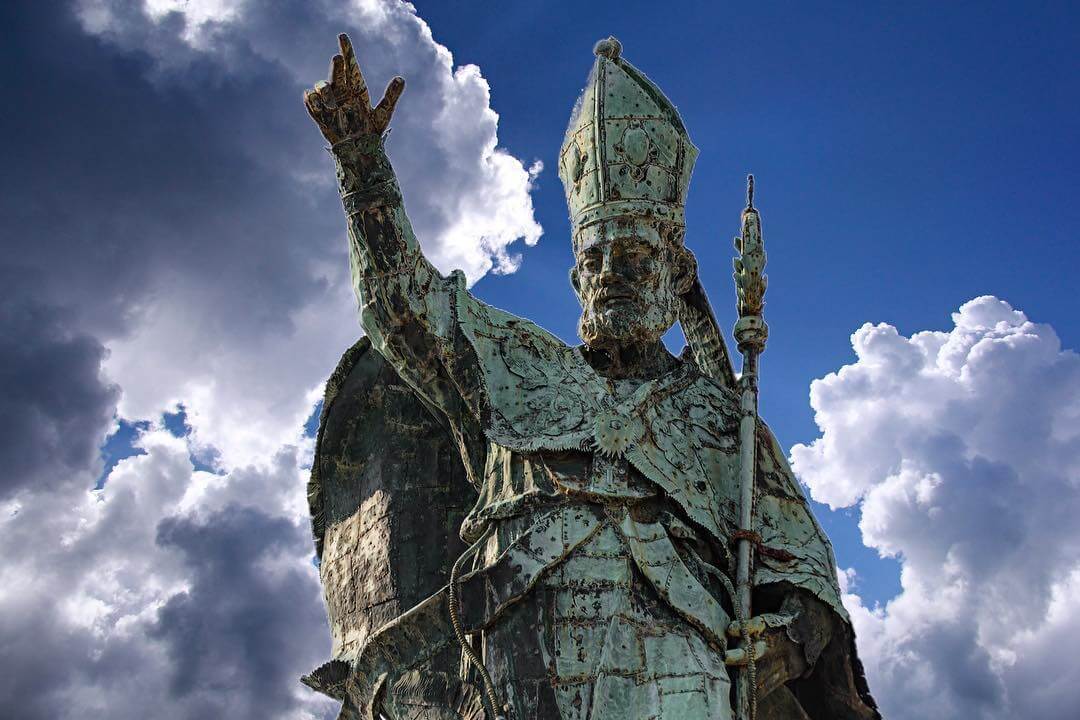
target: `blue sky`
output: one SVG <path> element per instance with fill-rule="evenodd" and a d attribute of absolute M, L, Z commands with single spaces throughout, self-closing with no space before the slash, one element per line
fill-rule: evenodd
<path fill-rule="evenodd" d="M 735 321 L 731 261 L 748 172 L 755 173 L 768 253 L 770 343 L 763 361 L 762 409 L 808 489 L 834 542 L 871 689 L 892 720 L 1074 718 L 1080 703 L 1080 662 L 1060 653 L 1080 640 L 1080 327 L 1072 279 L 1080 260 L 1080 7 L 1066 3 L 470 3 L 318 0 L 47 0 L 0 4 L 0 72 L 9 102 L 0 119 L 0 283 L 0 461 L 0 546 L 19 549 L 0 560 L 0 700 L 26 718 L 333 718 L 337 711 L 295 681 L 326 658 L 329 644 L 304 495 L 321 384 L 360 332 L 347 271 L 343 220 L 330 159 L 299 98 L 324 72 L 338 32 L 349 31 L 372 87 L 399 73 L 408 78 L 388 146 L 420 241 L 439 267 L 465 266 L 479 296 L 576 342 L 577 305 L 569 288 L 569 225 L 555 160 L 572 106 L 587 76 L 595 41 L 610 34 L 675 103 L 700 151 L 690 192 L 687 239 L 725 331 Z M 507 251 L 521 256 L 515 272 L 495 274 Z"/>
<path fill-rule="evenodd" d="M 992 293 L 1055 327 L 1067 347 L 1075 347 L 1080 330 L 1080 306 L 1072 285 L 1080 254 L 1074 231 L 1080 224 L 1080 106 L 1079 19 L 1065 4 L 913 3 L 691 3 L 666 11 L 654 3 L 579 3 L 572 13 L 557 3 L 418 3 L 418 9 L 460 63 L 478 63 L 491 85 L 492 105 L 500 115 L 500 142 L 519 158 L 540 158 L 546 166 L 533 197 L 545 236 L 514 275 L 484 277 L 475 291 L 494 304 L 534 320 L 568 340 L 575 339 L 577 306 L 565 280 L 571 259 L 565 201 L 554 169 L 569 111 L 587 75 L 593 42 L 611 33 L 622 41 L 626 58 L 649 75 L 677 105 L 700 153 L 689 196 L 687 243 L 697 255 L 704 283 L 726 331 L 735 320 L 730 267 L 731 237 L 738 232 L 746 172 L 755 173 L 769 256 L 767 310 L 771 333 L 763 365 L 762 413 L 786 447 L 818 436 L 808 398 L 810 382 L 852 360 L 849 336 L 865 322 L 888 322 L 903 332 L 947 328 L 951 311 L 973 297 Z M 872 601 L 886 601 L 897 591 L 899 566 L 862 547 L 855 513 L 818 507 L 843 567 L 855 566 L 863 578 L 861 593 Z"/>
<path fill-rule="evenodd" d="M 1072 281 L 1080 252 L 1074 237 L 1080 214 L 1075 192 L 1080 183 L 1080 73 L 1076 73 L 1080 25 L 1064 4 L 912 3 L 889 7 L 873 3 L 688 3 L 677 11 L 661 11 L 655 3 L 579 4 L 572 14 L 551 3 L 418 3 L 418 9 L 460 63 L 478 63 L 492 87 L 492 105 L 500 115 L 500 140 L 515 156 L 542 159 L 546 167 L 533 198 L 546 236 L 515 275 L 485 278 L 476 290 L 495 303 L 533 318 L 567 339 L 574 336 L 577 308 L 564 280 L 571 261 L 565 204 L 555 170 L 557 153 L 573 101 L 585 80 L 594 41 L 611 33 L 623 41 L 625 57 L 652 77 L 676 103 L 700 152 L 688 204 L 688 243 L 698 256 L 703 278 L 726 325 L 733 323 L 730 237 L 737 233 L 746 173 L 756 173 L 769 253 L 769 344 L 764 410 L 787 443 L 815 433 L 806 396 L 809 382 L 851 357 L 847 337 L 865 321 L 888 321 L 902 330 L 945 327 L 948 312 L 972 297 L 991 292 L 1054 324 L 1067 346 L 1075 346 L 1080 322 Z"/>

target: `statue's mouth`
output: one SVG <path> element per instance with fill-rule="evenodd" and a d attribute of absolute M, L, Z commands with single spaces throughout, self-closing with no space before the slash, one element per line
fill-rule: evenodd
<path fill-rule="evenodd" d="M 622 288 L 603 290 L 598 294 L 594 303 L 598 307 L 631 303 L 636 301 L 636 296 L 631 290 Z"/>

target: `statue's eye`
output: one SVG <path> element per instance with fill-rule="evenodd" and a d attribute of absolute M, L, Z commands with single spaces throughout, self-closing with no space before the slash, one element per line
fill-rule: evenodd
<path fill-rule="evenodd" d="M 632 262 L 639 263 L 651 259 L 652 255 L 652 248 L 644 244 L 637 244 L 629 247 L 624 251 L 625 257 Z"/>

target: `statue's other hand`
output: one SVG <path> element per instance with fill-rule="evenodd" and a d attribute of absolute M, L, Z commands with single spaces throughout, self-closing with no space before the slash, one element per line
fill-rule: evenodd
<path fill-rule="evenodd" d="M 762 698 L 790 680 L 803 676 L 808 669 L 807 660 L 800 643 L 789 637 L 787 630 L 792 619 L 789 615 L 767 613 L 753 617 L 746 621 L 745 630 L 751 639 L 753 655 L 756 666 L 758 692 Z M 749 660 L 745 645 L 726 651 L 725 661 L 727 665 L 738 667 L 747 665 Z M 729 625 L 727 633 L 734 638 L 743 636 L 743 627 L 736 621 Z"/>
<path fill-rule="evenodd" d="M 751 617 L 745 623 L 747 633 L 752 637 L 758 636 L 766 632 L 769 628 L 786 626 L 792 619 L 788 616 L 772 613 L 766 613 Z M 727 635 L 732 638 L 737 639 L 742 638 L 742 627 L 738 621 L 732 621 L 727 628 Z"/>
<path fill-rule="evenodd" d="M 329 142 L 335 144 L 345 139 L 368 135 L 381 135 L 386 129 L 405 84 L 402 77 L 394 77 L 388 85 L 381 101 L 373 108 L 370 103 L 369 92 L 347 35 L 341 34 L 338 39 L 341 52 L 332 58 L 328 80 L 317 83 L 314 88 L 305 92 L 304 101 L 309 113 Z"/>
<path fill-rule="evenodd" d="M 725 665 L 738 667 L 747 665 L 749 660 L 745 648 L 739 647 L 730 649 L 725 652 Z M 769 647 L 767 641 L 758 641 L 753 644 L 753 656 L 755 661 L 760 661 L 769 651 Z"/>
<path fill-rule="evenodd" d="M 791 618 L 777 614 L 767 613 L 752 617 L 745 622 L 745 628 L 747 633 L 752 640 L 756 640 L 753 644 L 755 660 L 760 660 L 778 645 L 783 636 L 783 629 Z M 726 664 L 738 666 L 747 664 L 746 650 L 742 647 L 726 651 Z M 736 621 L 732 621 L 727 628 L 727 635 L 733 639 L 743 639 L 743 625 Z"/>

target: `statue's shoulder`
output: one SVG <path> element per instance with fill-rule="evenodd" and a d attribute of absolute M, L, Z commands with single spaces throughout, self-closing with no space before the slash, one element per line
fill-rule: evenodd
<path fill-rule="evenodd" d="M 473 345 L 485 345 L 484 350 L 497 351 L 503 354 L 512 352 L 521 355 L 521 360 L 563 363 L 583 362 L 573 348 L 533 321 L 520 317 L 479 300 L 466 289 L 463 275 L 456 271 L 453 275 L 456 318 L 459 328 Z M 486 347 L 493 344 L 498 347 Z"/>
<path fill-rule="evenodd" d="M 654 400 L 648 403 L 647 407 L 653 408 L 657 420 L 664 420 L 677 425 L 694 426 L 707 429 L 712 433 L 727 433 L 736 432 L 740 414 L 738 394 L 721 379 L 714 378 L 703 372 L 689 354 L 684 352 L 681 358 L 681 368 L 674 374 L 675 380 L 659 384 L 653 392 Z"/>
<path fill-rule="evenodd" d="M 738 413 L 739 397 L 737 393 L 725 380 L 712 377 L 700 370 L 698 366 L 691 356 L 684 354 L 683 361 L 690 364 L 693 369 L 694 381 L 686 394 L 688 402 L 706 402 L 716 407 L 721 408 L 726 416 L 732 413 Z"/>
<path fill-rule="evenodd" d="M 536 323 L 482 302 L 467 291 L 462 277 L 455 292 L 455 318 L 462 336 L 475 356 L 487 402 L 484 430 L 491 440 L 515 450 L 568 449 L 583 447 L 591 436 L 591 424 L 587 421 L 599 407 L 605 384 L 586 361 L 578 348 L 569 345 Z"/>

